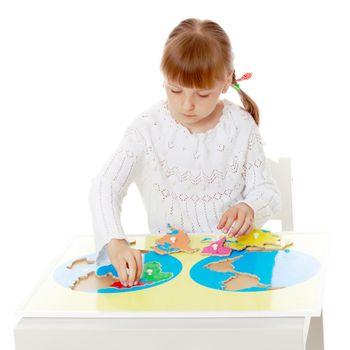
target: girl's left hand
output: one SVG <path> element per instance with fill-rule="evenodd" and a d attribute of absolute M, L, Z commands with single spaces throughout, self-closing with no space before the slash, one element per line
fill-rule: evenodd
<path fill-rule="evenodd" d="M 238 203 L 226 211 L 223 215 L 217 227 L 218 229 L 222 229 L 223 232 L 228 234 L 229 237 L 238 237 L 244 234 L 251 232 L 254 228 L 254 210 L 250 206 L 245 203 Z"/>

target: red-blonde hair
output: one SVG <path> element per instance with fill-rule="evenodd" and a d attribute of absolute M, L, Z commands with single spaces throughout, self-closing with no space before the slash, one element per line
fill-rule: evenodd
<path fill-rule="evenodd" d="M 194 18 L 190 18 L 182 21 L 172 30 L 167 39 L 164 48 L 160 66 L 161 72 L 170 80 L 176 82 L 182 86 L 191 88 L 204 89 L 209 89 L 213 87 L 216 81 L 226 81 L 228 72 L 232 71 L 232 77 L 231 86 L 237 83 L 233 66 L 233 54 L 229 38 L 225 31 L 216 23 L 210 20 L 202 20 Z M 238 92 L 245 111 L 249 112 L 254 119 L 257 125 L 259 125 L 259 110 L 255 102 L 240 88 Z"/>

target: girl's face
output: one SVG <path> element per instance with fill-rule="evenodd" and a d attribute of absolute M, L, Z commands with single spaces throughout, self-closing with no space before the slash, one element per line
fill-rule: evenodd
<path fill-rule="evenodd" d="M 190 126 L 199 125 L 205 122 L 206 118 L 210 118 L 217 112 L 220 94 L 226 92 L 230 84 L 229 81 L 230 78 L 226 81 L 217 82 L 215 86 L 211 89 L 204 90 L 202 89 L 192 89 L 183 87 L 176 83 L 168 80 L 165 76 L 164 83 L 168 100 L 168 107 L 173 117 L 182 124 Z"/>

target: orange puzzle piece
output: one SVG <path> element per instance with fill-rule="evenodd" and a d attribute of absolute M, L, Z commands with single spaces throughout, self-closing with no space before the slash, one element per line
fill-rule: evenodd
<path fill-rule="evenodd" d="M 156 244 L 152 247 L 155 252 L 162 255 L 174 253 L 181 251 L 192 253 L 198 250 L 190 247 L 190 239 L 188 235 L 182 230 L 173 228 L 169 223 L 168 225 L 169 230 L 168 233 L 156 241 Z"/>

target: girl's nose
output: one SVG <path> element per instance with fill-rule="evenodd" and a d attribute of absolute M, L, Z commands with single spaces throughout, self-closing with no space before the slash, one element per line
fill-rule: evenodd
<path fill-rule="evenodd" d="M 185 97 L 184 99 L 183 106 L 183 110 L 189 112 L 193 110 L 194 109 L 194 105 L 192 101 L 191 97 Z"/>

